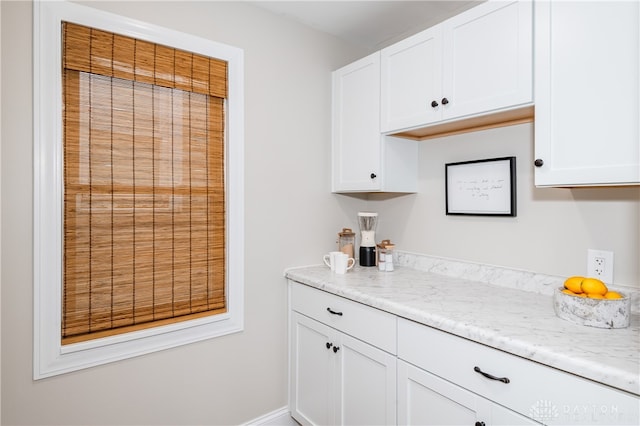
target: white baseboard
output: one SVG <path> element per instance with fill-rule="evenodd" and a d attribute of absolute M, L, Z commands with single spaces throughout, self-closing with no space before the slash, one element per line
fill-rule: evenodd
<path fill-rule="evenodd" d="M 241 426 L 299 426 L 299 424 L 291 417 L 290 413 L 289 408 L 285 406 L 279 409 L 266 414 L 249 421 Z"/>

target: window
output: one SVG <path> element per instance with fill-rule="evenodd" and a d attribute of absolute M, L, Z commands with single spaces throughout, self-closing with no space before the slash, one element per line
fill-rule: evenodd
<path fill-rule="evenodd" d="M 34 375 L 36 379 L 242 330 L 243 323 L 242 140 L 242 54 L 241 50 L 68 3 L 35 3 L 34 8 L 35 70 L 34 219 Z"/>

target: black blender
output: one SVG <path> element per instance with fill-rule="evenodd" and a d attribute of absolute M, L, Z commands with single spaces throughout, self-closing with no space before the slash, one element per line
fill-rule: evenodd
<path fill-rule="evenodd" d="M 359 252 L 359 264 L 362 266 L 376 266 L 376 253 L 375 232 L 377 223 L 378 215 L 377 213 L 369 212 L 358 212 L 358 221 L 361 234 L 361 242 Z"/>

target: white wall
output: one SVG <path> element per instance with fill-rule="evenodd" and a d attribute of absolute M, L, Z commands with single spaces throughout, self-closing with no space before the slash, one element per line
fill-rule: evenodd
<path fill-rule="evenodd" d="M 372 196 L 368 207 L 379 213 L 378 239 L 389 238 L 397 242 L 399 249 L 562 276 L 586 274 L 587 248 L 610 250 L 614 252 L 614 283 L 640 288 L 640 187 L 557 189 L 536 189 L 533 182 L 533 123 L 428 140 L 420 142 L 419 194 L 394 197 L 380 195 Z M 505 156 L 517 156 L 517 217 L 445 216 L 444 163 Z"/>
<path fill-rule="evenodd" d="M 586 272 L 586 248 L 614 250 L 617 282 L 640 287 L 639 254 L 640 188 L 563 189 L 534 189 L 532 178 L 532 127 L 524 125 L 425 141 L 420 144 L 420 194 L 400 196 L 354 196 L 330 194 L 330 71 L 368 53 L 351 50 L 336 40 L 288 22 L 254 7 L 236 2 L 122 2 L 90 3 L 94 6 L 245 49 L 246 131 L 246 291 L 246 328 L 243 333 L 36 382 L 32 381 L 32 240 L 31 221 L 32 155 L 31 6 L 29 2 L 1 2 L 2 80 L 1 227 L 2 424 L 238 424 L 286 405 L 286 293 L 282 271 L 287 267 L 320 262 L 320 256 L 334 247 L 336 233 L 344 226 L 356 227 L 356 211 L 366 208 L 380 212 L 378 239 L 392 238 L 400 249 L 561 275 Z M 510 155 L 518 156 L 518 216 L 514 218 L 452 217 L 444 216 L 444 163 Z"/>
<path fill-rule="evenodd" d="M 53 378 L 32 382 L 32 82 L 31 78 L 32 32 L 31 3 L 1 1 L 2 12 L 2 290 L 2 424 L 154 424 L 239 424 L 287 405 L 286 284 L 282 273 L 287 266 L 318 263 L 322 254 L 332 248 L 338 231 L 362 199 L 340 200 L 330 194 L 330 72 L 364 53 L 345 46 L 335 39 L 291 23 L 252 6 L 236 2 L 110 2 L 90 5 L 245 49 L 246 161 L 246 211 L 245 332 Z"/>

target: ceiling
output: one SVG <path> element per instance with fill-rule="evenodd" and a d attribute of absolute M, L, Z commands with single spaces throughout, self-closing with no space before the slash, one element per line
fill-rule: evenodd
<path fill-rule="evenodd" d="M 313 28 L 333 35 L 349 43 L 371 51 L 377 50 L 443 21 L 481 2 L 472 0 L 445 0 L 407 1 L 399 0 L 385 1 L 371 0 L 349 1 L 337 1 L 333 0 L 319 1 L 308 0 L 303 1 L 253 1 L 252 4 L 282 16 L 286 17 Z"/>

